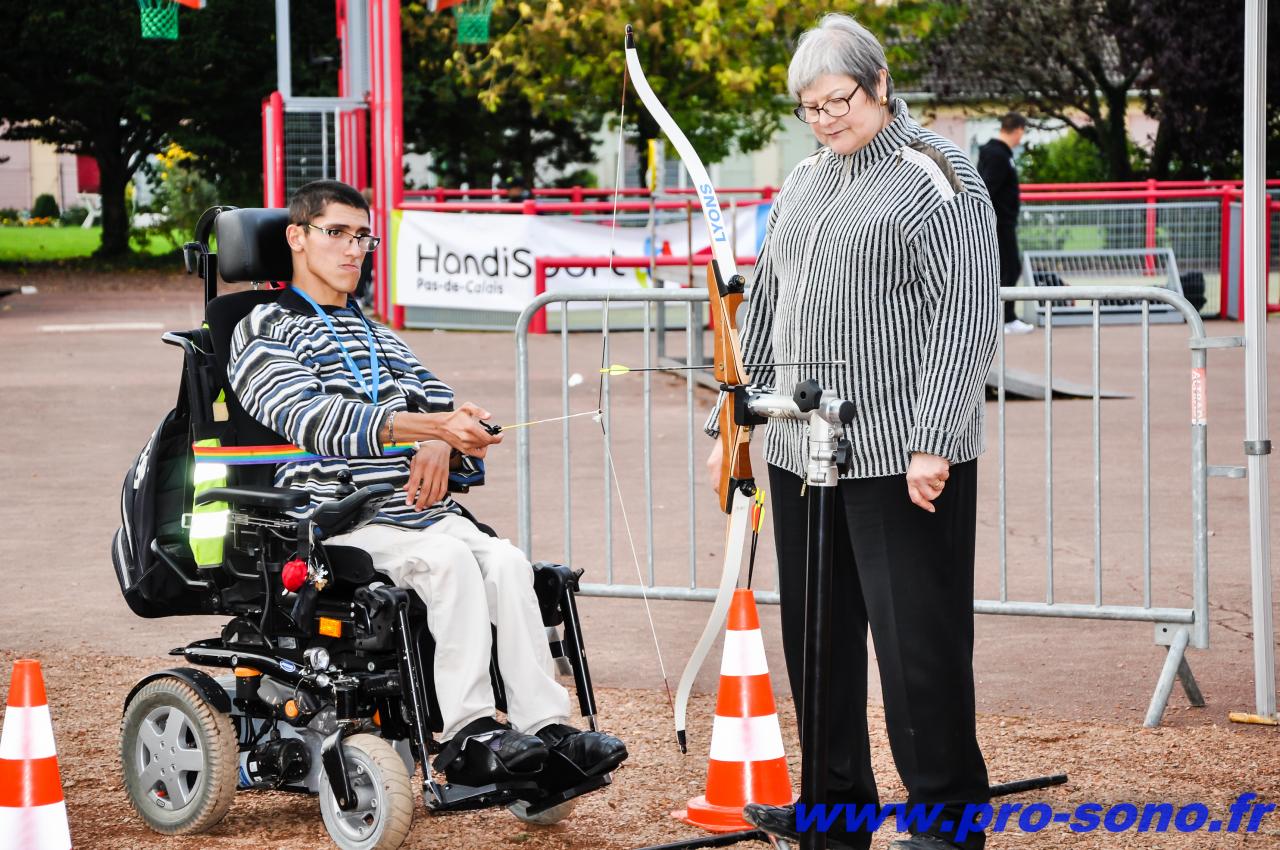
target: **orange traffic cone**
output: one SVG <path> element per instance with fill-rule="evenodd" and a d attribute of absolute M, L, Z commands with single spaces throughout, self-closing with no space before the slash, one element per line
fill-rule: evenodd
<path fill-rule="evenodd" d="M 690 799 L 684 811 L 672 812 L 673 817 L 712 832 L 730 832 L 752 828 L 741 816 L 747 802 L 781 805 L 791 804 L 796 798 L 792 790 L 754 597 L 750 589 L 737 589 L 728 616 L 716 713 L 714 718 L 705 795 Z"/>
<path fill-rule="evenodd" d="M 46 695 L 39 663 L 33 660 L 16 660 L 0 740 L 0 850 L 69 850 L 71 842 Z"/>

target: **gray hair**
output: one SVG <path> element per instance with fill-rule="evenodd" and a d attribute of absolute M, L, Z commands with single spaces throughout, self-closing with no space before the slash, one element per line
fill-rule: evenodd
<path fill-rule="evenodd" d="M 801 91 L 825 74 L 847 75 L 855 80 L 872 100 L 876 100 L 879 71 L 886 70 L 886 93 L 890 98 L 894 95 L 893 78 L 889 75 L 884 49 L 874 35 L 850 16 L 839 13 L 829 13 L 822 18 L 818 25 L 802 34 L 789 66 L 788 75 L 788 87 L 793 99 L 799 100 Z"/>

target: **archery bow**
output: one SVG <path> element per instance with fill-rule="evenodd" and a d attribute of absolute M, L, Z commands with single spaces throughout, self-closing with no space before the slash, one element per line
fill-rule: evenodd
<path fill-rule="evenodd" d="M 707 267 L 711 314 L 715 322 L 715 376 L 727 393 L 746 385 L 749 379 L 743 366 L 735 313 L 744 298 L 745 280 L 737 269 L 734 250 L 714 186 L 694 148 L 652 90 L 640 64 L 632 26 L 626 26 L 626 66 L 641 101 L 674 146 L 692 179 L 710 235 L 713 258 Z M 730 398 L 726 398 L 720 412 L 719 423 L 723 457 L 719 496 L 722 510 L 729 515 L 723 570 L 712 613 L 680 679 L 673 709 L 677 740 L 682 752 L 687 752 L 686 721 L 687 704 L 696 675 L 714 643 L 727 616 L 731 598 L 739 580 L 744 547 L 751 524 L 752 499 L 734 498 L 735 492 L 750 496 L 755 490 L 748 450 L 752 426 L 738 421 Z"/>

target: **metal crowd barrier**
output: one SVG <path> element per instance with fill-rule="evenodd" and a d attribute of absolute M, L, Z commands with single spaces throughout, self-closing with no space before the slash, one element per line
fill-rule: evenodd
<path fill-rule="evenodd" d="M 1145 717 L 1146 726 L 1158 724 L 1177 678 L 1193 705 L 1204 705 L 1185 655 L 1188 647 L 1209 647 L 1207 482 L 1209 476 L 1243 478 L 1244 467 L 1209 466 L 1207 458 L 1207 431 L 1204 392 L 1208 349 L 1242 346 L 1240 337 L 1206 337 L 1200 314 L 1176 292 L 1150 286 L 1004 287 L 999 295 L 1003 301 L 1090 301 L 1092 333 L 1093 563 L 1092 602 L 1066 602 L 1055 600 L 1053 440 L 1055 393 L 1043 393 L 1045 452 L 1045 556 L 1043 601 L 1010 599 L 1007 543 L 1008 513 L 1006 434 L 1005 345 L 1002 335 L 997 354 L 996 416 L 999 463 L 999 598 L 974 600 L 976 613 L 1153 623 L 1156 643 L 1169 648 Z M 1142 603 L 1111 602 L 1103 594 L 1101 385 L 1100 332 L 1104 300 L 1134 302 L 1139 312 L 1141 374 L 1142 508 Z M 1191 604 L 1187 607 L 1157 607 L 1152 602 L 1150 347 L 1151 305 L 1166 305 L 1185 319 L 1191 360 L 1192 396 L 1190 489 L 1191 517 Z M 644 540 L 648 559 L 644 586 L 617 580 L 612 556 L 614 528 L 612 503 L 609 378 L 605 378 L 599 394 L 606 426 L 602 463 L 604 519 L 600 528 L 587 528 L 587 533 L 603 535 L 605 551 L 604 580 L 583 582 L 582 592 L 587 595 L 678 600 L 712 600 L 716 588 L 698 584 L 697 503 L 712 504 L 703 490 L 701 460 L 708 446 L 700 437 L 702 421 L 694 406 L 694 374 L 685 370 L 686 470 L 688 478 L 688 583 L 686 587 L 655 583 L 654 542 L 652 391 L 649 372 L 643 373 L 643 452 L 641 460 L 644 504 L 632 507 L 631 514 L 645 516 Z M 644 304 L 643 361 L 651 363 L 652 307 L 659 303 L 701 303 L 708 299 L 702 290 L 646 290 L 619 292 L 596 291 L 544 293 L 523 311 L 516 325 L 517 417 L 522 423 L 530 418 L 529 321 L 547 303 L 578 301 L 601 303 L 602 324 L 607 322 L 611 305 Z M 517 432 L 518 545 L 532 558 L 533 529 L 532 478 L 529 430 Z M 573 415 L 569 397 L 569 333 L 560 329 L 561 416 Z M 567 419 L 562 430 L 562 490 L 565 506 L 571 506 L 573 456 Z M 1054 386 L 1054 311 L 1047 310 L 1044 331 L 1044 387 Z M 571 509 L 566 508 L 562 529 L 565 562 L 572 563 L 575 528 Z M 693 339 L 703 331 L 693 323 L 699 311 L 687 310 L 685 333 L 689 358 L 693 356 Z M 777 592 L 757 592 L 760 602 L 777 603 Z"/>
<path fill-rule="evenodd" d="M 1204 703 L 1185 656 L 1188 646 L 1203 649 L 1209 644 L 1207 485 L 1209 476 L 1243 478 L 1244 467 L 1209 466 L 1207 458 L 1207 415 L 1205 397 L 1208 349 L 1242 347 L 1241 337 L 1206 337 L 1201 316 L 1182 296 L 1166 289 L 1147 286 L 1002 287 L 1001 301 L 1071 302 L 1088 299 L 1091 304 L 1092 351 L 1093 541 L 1093 602 L 1089 604 L 1055 602 L 1053 438 L 1054 392 L 1044 393 L 1045 475 L 1045 597 L 1043 603 L 1008 599 L 1006 403 L 1005 393 L 1006 355 L 1003 334 L 997 351 L 997 422 L 999 453 L 999 600 L 975 600 L 975 612 L 983 613 L 1132 621 L 1155 623 L 1155 643 L 1170 647 L 1144 720 L 1146 726 L 1158 725 L 1176 678 L 1180 680 L 1190 702 L 1201 707 Z M 1101 387 L 1100 331 L 1105 300 L 1133 301 L 1140 305 L 1142 485 L 1142 558 L 1143 600 L 1141 605 L 1107 603 L 1103 595 Z M 1192 603 L 1188 608 L 1155 607 L 1152 603 L 1150 348 L 1151 302 L 1177 310 L 1186 322 L 1191 360 L 1191 569 Z M 1053 333 L 1056 310 L 1044 310 L 1044 384 L 1052 387 L 1054 355 Z"/>

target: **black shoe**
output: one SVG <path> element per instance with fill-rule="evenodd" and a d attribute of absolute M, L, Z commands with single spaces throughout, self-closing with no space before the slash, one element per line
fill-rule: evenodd
<path fill-rule="evenodd" d="M 550 749 L 560 753 L 588 776 L 599 775 L 611 771 L 629 756 L 625 744 L 616 737 L 600 732 L 578 730 L 565 724 L 549 724 L 535 733 Z"/>
<path fill-rule="evenodd" d="M 912 834 L 909 838 L 894 840 L 889 846 L 889 850 L 957 850 L 958 846 L 938 836 L 926 833 Z"/>
<path fill-rule="evenodd" d="M 749 803 L 743 808 L 743 818 L 749 823 L 772 836 L 791 842 L 799 843 L 800 835 L 796 828 L 796 807 L 792 805 L 779 806 Z M 831 833 L 827 835 L 827 845 L 830 850 L 845 850 L 853 847 Z"/>
<path fill-rule="evenodd" d="M 530 777 L 542 770 L 549 755 L 546 743 L 538 737 L 517 732 L 490 718 L 482 718 L 465 726 L 445 746 L 435 763 L 436 769 L 442 770 L 451 783 L 475 786 Z"/>

